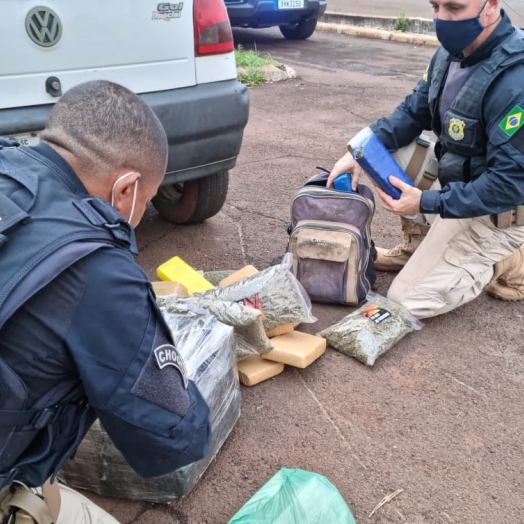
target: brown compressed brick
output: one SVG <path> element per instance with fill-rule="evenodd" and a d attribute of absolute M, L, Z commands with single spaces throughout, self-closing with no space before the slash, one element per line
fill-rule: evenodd
<path fill-rule="evenodd" d="M 327 343 L 325 339 L 317 336 L 297 331 L 271 338 L 271 342 L 274 348 L 272 351 L 263 355 L 263 358 L 269 360 L 300 368 L 304 368 L 308 366 L 320 357 L 326 350 Z"/>
<path fill-rule="evenodd" d="M 277 375 L 283 372 L 284 368 L 284 364 L 263 359 L 260 355 L 253 355 L 238 362 L 237 364 L 239 377 L 241 383 L 247 386 L 252 386 Z"/>
<path fill-rule="evenodd" d="M 279 326 L 270 330 L 266 331 L 266 335 L 269 339 L 270 338 L 290 333 L 294 331 L 294 327 L 293 324 L 286 324 Z"/>
<path fill-rule="evenodd" d="M 219 282 L 219 286 L 226 286 L 247 277 L 258 273 L 258 271 L 253 265 L 248 265 L 235 272 L 230 275 Z"/>
<path fill-rule="evenodd" d="M 153 281 L 152 284 L 153 289 L 156 295 L 162 296 L 171 295 L 187 295 L 188 291 L 186 287 L 179 282 L 169 281 Z"/>

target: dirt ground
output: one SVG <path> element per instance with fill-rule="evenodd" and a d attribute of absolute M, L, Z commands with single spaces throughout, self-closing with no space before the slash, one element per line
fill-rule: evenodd
<path fill-rule="evenodd" d="M 371 369 L 331 349 L 307 370 L 288 369 L 281 375 L 253 388 L 242 387 L 242 416 L 213 464 L 190 495 L 167 506 L 92 497 L 125 524 L 224 524 L 280 467 L 299 468 L 321 473 L 337 486 L 360 524 L 485 524 L 518 524 L 524 522 L 523 482 L 524 385 L 523 304 L 500 303 L 482 294 L 476 301 L 440 318 L 427 321 L 423 329 L 405 338 Z M 277 31 L 236 31 L 237 43 L 272 52 L 273 56 L 296 69 L 301 78 L 250 90 L 251 114 L 237 168 L 232 171 L 229 198 L 222 212 L 202 225 L 179 228 L 162 221 L 152 208 L 137 231 L 140 249 L 139 262 L 153 279 L 158 265 L 175 254 L 202 270 L 235 269 L 251 263 L 261 270 L 285 251 L 291 199 L 302 183 L 316 172 L 315 165 L 330 167 L 344 152 L 347 139 L 374 119 L 391 111 L 424 72 L 433 49 L 319 33 L 307 42 L 286 42 Z M 378 245 L 393 247 L 401 237 L 397 219 L 378 208 L 372 232 Z M 312 334 L 344 317 L 351 308 L 314 305 L 317 323 L 299 328 Z M 369 519 L 370 510 L 386 495 L 400 488 L 404 491 Z M 379 277 L 379 291 L 385 295 L 392 277 L 382 272 Z"/>

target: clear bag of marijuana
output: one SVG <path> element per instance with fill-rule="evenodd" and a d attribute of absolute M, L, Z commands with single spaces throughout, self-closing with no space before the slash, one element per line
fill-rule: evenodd
<path fill-rule="evenodd" d="M 377 358 L 391 348 L 407 334 L 415 330 L 420 330 L 423 324 L 401 306 L 378 294 L 369 294 L 367 303 L 332 326 L 318 333 L 318 335 L 326 339 L 328 344 L 342 353 L 355 358 L 366 365 L 373 366 Z"/>
<path fill-rule="evenodd" d="M 242 279 L 229 285 L 198 293 L 195 295 L 206 297 L 237 302 L 248 300 L 261 305 L 260 309 L 264 316 L 263 321 L 264 329 L 268 331 L 285 324 L 297 325 L 303 323 L 312 323 L 317 320 L 312 313 L 312 306 L 309 297 L 303 287 L 290 270 L 292 266 L 292 259 L 290 254 L 286 254 L 282 263 L 272 266 L 253 275 Z"/>
<path fill-rule="evenodd" d="M 171 296 L 156 297 L 162 313 L 168 318 L 169 314 L 184 315 L 196 314 L 211 315 L 224 324 L 234 327 L 235 350 L 237 361 L 252 355 L 269 353 L 273 347 L 265 332 L 260 311 L 229 300 L 221 300 L 213 297 L 203 296 L 188 296 L 175 295 Z"/>

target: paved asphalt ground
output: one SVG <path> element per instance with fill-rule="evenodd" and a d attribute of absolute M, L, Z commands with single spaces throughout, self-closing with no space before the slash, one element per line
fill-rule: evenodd
<path fill-rule="evenodd" d="M 405 11 L 407 17 L 412 17 L 431 18 L 432 14 L 429 2 L 428 0 L 370 0 L 366 2 L 347 0 L 328 0 L 328 10 L 330 11 L 364 15 L 398 17 L 402 11 Z M 514 24 L 524 28 L 524 0 L 502 0 L 501 3 L 503 7 L 509 14 Z"/>
<path fill-rule="evenodd" d="M 242 416 L 218 456 L 191 495 L 168 506 L 93 497 L 125 524 L 223 524 L 281 467 L 300 468 L 324 474 L 337 486 L 360 524 L 520 524 L 524 522 L 524 455 L 523 451 L 524 415 L 522 392 L 524 382 L 523 305 L 497 302 L 484 295 L 451 314 L 425 322 L 424 329 L 405 338 L 371 369 L 331 349 L 307 370 L 287 369 L 282 375 L 252 388 L 243 387 Z M 266 51 L 296 69 L 301 78 L 250 90 L 251 112 L 238 165 L 232 172 L 228 202 L 218 215 L 200 226 L 176 227 L 161 220 L 151 208 L 137 232 L 141 252 L 139 262 L 153 279 L 159 264 L 176 254 L 202 270 L 235 269 L 251 263 L 261 270 L 285 251 L 291 199 L 318 164 L 329 168 L 345 151 L 346 139 L 376 118 L 389 113 L 422 75 L 434 49 L 321 33 L 304 42 L 285 41 L 276 30 L 258 31 L 236 30 L 236 43 Z M 379 245 L 391 247 L 401 239 L 398 219 L 378 208 L 372 234 Z M 351 308 L 314 305 L 317 324 L 300 326 L 305 331 L 314 333 L 346 316 Z M 404 491 L 369 519 L 370 510 L 386 495 L 400 488 Z M 379 292 L 385 294 L 392 277 L 382 272 L 379 277 Z"/>

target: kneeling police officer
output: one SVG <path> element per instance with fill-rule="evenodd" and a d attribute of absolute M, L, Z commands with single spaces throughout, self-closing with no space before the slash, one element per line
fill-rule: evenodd
<path fill-rule="evenodd" d="M 156 304 L 149 280 L 133 259 L 137 252 L 133 228 L 139 223 L 149 200 L 155 195 L 166 171 L 168 147 L 164 129 L 150 108 L 136 95 L 120 85 L 98 80 L 73 87 L 55 104 L 37 147 L 24 147 L 11 140 L 0 139 L 0 523 L 33 522 L 40 524 L 81 522 L 116 523 L 115 519 L 77 493 L 53 481 L 61 466 L 71 457 L 97 416 L 120 452 L 138 474 L 144 477 L 160 476 L 204 457 L 210 444 L 209 409 L 196 387 L 185 375 L 169 331 Z M 171 361 L 159 363 L 157 349 L 164 348 Z"/>
<path fill-rule="evenodd" d="M 485 289 L 494 298 L 511 301 L 524 300 L 524 32 L 514 27 L 497 0 L 430 0 L 433 12 L 436 34 L 442 45 L 433 56 L 426 73 L 413 90 L 388 118 L 379 118 L 350 141 L 350 148 L 364 137 L 374 133 L 398 159 L 418 187 L 412 187 L 393 177 L 390 182 L 402 191 L 401 199 L 394 200 L 378 189 L 380 201 L 385 209 L 402 217 L 404 243 L 390 250 L 379 248 L 375 268 L 386 271 L 400 271 L 389 289 L 388 297 L 404 306 L 419 318 L 433 317 L 450 311 L 474 299 Z M 352 172 L 355 189 L 361 170 L 349 152 L 335 164 L 328 183 L 345 171 Z M 421 132 L 430 128 L 438 138 L 434 152 L 429 140 L 422 140 Z M 438 215 L 430 227 L 425 215 Z M 410 147 L 414 153 L 405 155 Z"/>

